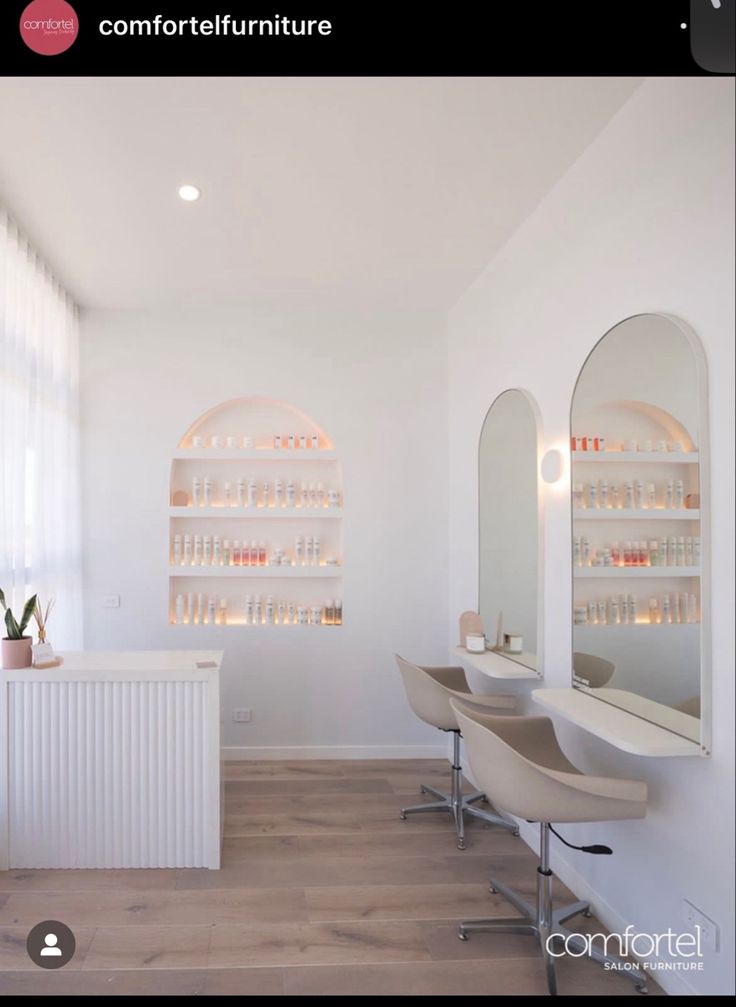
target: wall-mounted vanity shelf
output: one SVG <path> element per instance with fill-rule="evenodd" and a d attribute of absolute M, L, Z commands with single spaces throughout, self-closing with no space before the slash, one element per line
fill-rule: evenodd
<path fill-rule="evenodd" d="M 301 611 L 310 626 L 342 625 L 343 519 L 341 466 L 330 438 L 311 419 L 289 404 L 263 398 L 249 398 L 225 402 L 203 415 L 186 432 L 172 455 L 169 507 L 169 622 L 176 625 L 283 626 L 297 624 Z M 241 562 L 241 551 L 250 555 L 249 545 L 259 550 L 259 563 Z M 242 493 L 243 484 L 253 483 L 254 493 L 246 500 Z M 339 622 L 329 601 L 339 601 Z M 285 446 L 292 436 L 298 446 Z M 189 542 L 190 552 L 185 555 L 184 540 Z M 195 553 L 195 538 L 201 549 Z"/>
<path fill-rule="evenodd" d="M 539 680 L 540 676 L 538 672 L 529 667 L 515 661 L 516 656 L 525 661 L 526 665 L 532 663 L 536 666 L 536 655 L 528 654 L 510 656 L 487 650 L 483 654 L 469 653 L 463 646 L 452 647 L 450 652 L 452 656 L 458 658 L 465 664 L 492 678 L 511 680 Z"/>
<path fill-rule="evenodd" d="M 596 578 L 600 579 L 615 578 L 677 578 L 700 577 L 700 567 L 677 566 L 673 567 L 632 567 L 598 567 L 576 568 L 574 572 L 575 579 Z"/>
<path fill-rule="evenodd" d="M 615 464 L 623 462 L 649 464 L 655 463 L 676 464 L 698 464 L 700 459 L 697 451 L 678 452 L 672 451 L 663 452 L 651 451 L 639 451 L 635 452 L 623 451 L 571 451 L 572 460 L 578 462 L 592 463 Z"/>
<path fill-rule="evenodd" d="M 634 520 L 639 521 L 643 520 L 670 521 L 676 520 L 691 521 L 700 521 L 700 509 L 686 509 L 678 510 L 661 508 L 645 509 L 612 509 L 592 510 L 579 509 L 575 511 L 575 521 L 619 521 Z"/>
<path fill-rule="evenodd" d="M 660 704 L 652 704 L 643 698 L 615 690 L 597 690 L 598 693 L 609 691 L 616 694 L 610 697 L 619 705 L 624 698 L 629 709 L 624 709 L 574 688 L 538 689 L 532 691 L 532 698 L 541 706 L 625 752 L 643 757 L 669 757 L 698 756 L 709 754 L 696 742 L 673 732 L 692 729 L 690 722 L 696 719 L 674 710 L 667 711 L 671 725 L 669 729 L 642 718 L 653 715 L 649 705 L 658 706 L 657 715 L 661 717 L 663 709 Z M 637 709 L 631 708 L 632 701 L 638 701 Z"/>

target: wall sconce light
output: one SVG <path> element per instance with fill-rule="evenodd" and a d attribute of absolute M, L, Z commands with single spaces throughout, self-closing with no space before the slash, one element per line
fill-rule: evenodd
<path fill-rule="evenodd" d="M 554 483 L 560 480 L 562 476 L 564 467 L 562 454 L 558 449 L 553 449 L 546 452 L 541 461 L 541 473 L 543 480 L 547 483 Z"/>

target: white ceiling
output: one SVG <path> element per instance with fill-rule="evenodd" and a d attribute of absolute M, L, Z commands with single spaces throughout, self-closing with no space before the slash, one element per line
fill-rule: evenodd
<path fill-rule="evenodd" d="M 123 307 L 232 300 L 295 299 L 312 303 L 448 308 L 639 84 L 635 78 L 5 78 L 0 81 L 0 198 L 81 305 Z M 184 204 L 175 193 L 183 181 L 196 182 L 204 194 L 197 204 Z"/>

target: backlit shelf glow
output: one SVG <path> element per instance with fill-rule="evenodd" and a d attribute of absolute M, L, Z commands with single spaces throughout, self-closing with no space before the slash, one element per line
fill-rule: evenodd
<path fill-rule="evenodd" d="M 225 623 L 189 622 L 177 623 L 173 615 L 169 621 L 170 626 L 189 627 L 200 629 L 225 629 L 232 627 L 260 630 L 282 630 L 286 632 L 300 630 L 305 632 L 323 629 L 336 629 L 341 627 L 344 623 L 326 623 L 312 624 L 286 623 L 282 624 L 276 623 L 263 623 L 255 625 L 246 622 L 242 619 L 230 619 Z"/>
<path fill-rule="evenodd" d="M 341 578 L 344 567 L 340 566 L 300 567 L 276 566 L 257 567 L 239 566 L 222 567 L 212 566 L 177 566 L 169 565 L 169 576 L 173 577 L 196 578 L 240 578 L 244 579 L 255 578 L 265 579 L 300 578 Z"/>
<path fill-rule="evenodd" d="M 597 463 L 656 463 L 699 464 L 699 452 L 633 452 L 615 451 L 595 452 L 576 451 L 571 453 L 574 463 L 586 462 Z"/>
<path fill-rule="evenodd" d="M 605 509 L 577 508 L 573 512 L 575 521 L 602 520 L 659 520 L 663 521 L 676 520 L 696 521 L 700 519 L 700 509 L 669 509 L 663 508 L 641 509 L 619 509 L 609 508 Z"/>
<path fill-rule="evenodd" d="M 229 519 L 250 520 L 293 519 L 304 520 L 308 519 L 327 520 L 339 519 L 343 517 L 343 508 L 302 508 L 230 507 L 220 506 L 204 507 L 182 506 L 170 506 L 169 513 L 170 517 L 185 519 L 196 519 L 205 518 L 216 519 L 225 518 Z"/>
<path fill-rule="evenodd" d="M 218 460 L 257 461 L 300 461 L 311 462 L 336 461 L 338 456 L 334 450 L 308 449 L 255 449 L 249 450 L 234 448 L 194 448 L 190 449 L 180 448 L 173 453 L 174 460 L 213 461 Z"/>
<path fill-rule="evenodd" d="M 631 567 L 592 567 L 574 568 L 573 572 L 575 579 L 596 578 L 600 579 L 615 578 L 685 578 L 700 576 L 700 568 L 692 566 L 661 567 L 633 566 Z"/>

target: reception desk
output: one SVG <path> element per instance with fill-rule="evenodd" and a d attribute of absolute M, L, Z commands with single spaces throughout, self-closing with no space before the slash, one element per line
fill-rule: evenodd
<path fill-rule="evenodd" d="M 67 652 L 60 667 L 0 672 L 0 732 L 0 868 L 155 868 L 196 867 L 219 868 L 221 837 L 219 673 L 222 659 L 221 651 Z"/>

